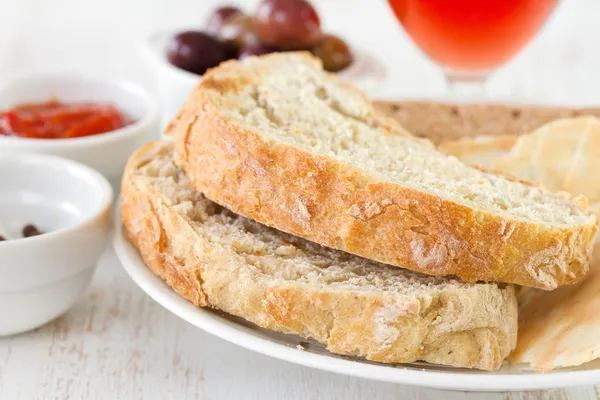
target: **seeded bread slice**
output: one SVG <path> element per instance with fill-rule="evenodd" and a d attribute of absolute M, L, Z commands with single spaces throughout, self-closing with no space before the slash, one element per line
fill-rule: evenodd
<path fill-rule="evenodd" d="M 496 284 L 467 284 L 454 279 L 434 277 L 384 265 L 298 239 L 232 213 L 195 192 L 183 172 L 174 164 L 172 143 L 156 142 L 146 145 L 132 156 L 125 171 L 122 188 L 122 217 L 129 238 L 139 249 L 148 267 L 181 295 L 198 306 L 216 308 L 249 320 L 262 327 L 285 333 L 293 333 L 325 343 L 331 352 L 361 357 L 387 363 L 423 360 L 434 363 L 489 370 L 497 369 L 516 343 L 517 321 L 516 298 L 512 287 Z"/>
<path fill-rule="evenodd" d="M 588 115 L 600 117 L 600 108 L 582 108 L 495 104 L 461 104 L 443 103 L 432 101 L 375 101 L 375 108 L 379 111 L 394 119 L 410 132 L 418 136 L 427 138 L 437 144 L 471 137 L 484 136 L 516 136 L 530 132 L 554 120 Z"/>
<path fill-rule="evenodd" d="M 591 245 L 597 231 L 597 218 L 588 210 L 585 197 L 574 201 L 565 195 L 551 194 L 536 186 L 518 182 L 472 168 L 435 150 L 428 142 L 414 139 L 392 121 L 381 117 L 362 93 L 333 76 L 324 72 L 318 60 L 304 53 L 283 53 L 224 63 L 206 73 L 179 114 L 167 127 L 167 134 L 175 138 L 178 160 L 195 187 L 212 200 L 244 216 L 311 241 L 385 263 L 433 275 L 455 275 L 466 281 L 500 281 L 548 289 L 576 281 L 588 271 Z"/>

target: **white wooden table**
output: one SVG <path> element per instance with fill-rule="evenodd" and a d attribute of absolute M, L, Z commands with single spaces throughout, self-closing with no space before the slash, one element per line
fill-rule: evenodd
<path fill-rule="evenodd" d="M 27 399 L 178 399 L 195 398 L 218 399 L 388 399 L 600 399 L 600 386 L 542 392 L 482 394 L 429 390 L 363 380 L 305 368 L 250 352 L 205 333 L 180 320 L 155 303 L 131 282 L 109 247 L 104 255 L 91 286 L 84 296 L 68 314 L 36 331 L 0 341 L 0 400 Z M 137 42 L 154 29 L 200 24 L 217 0 L 102 0 L 0 0 L 0 81 L 30 70 L 65 69 L 132 79 L 153 88 L 154 79 L 137 53 Z M 600 9 L 598 0 L 565 0 L 547 27 L 529 49 L 491 79 L 489 89 L 492 96 L 509 96 L 561 103 L 600 103 L 600 26 L 597 22 Z M 314 0 L 322 14 L 326 27 L 341 34 L 351 42 L 381 56 L 389 72 L 389 83 L 374 95 L 381 97 L 437 96 L 443 91 L 443 81 L 437 70 L 425 60 L 400 31 L 383 1 L 351 0 Z M 243 2 L 252 5 L 256 0 Z"/>
<path fill-rule="evenodd" d="M 600 387 L 592 387 L 524 393 L 471 393 L 430 390 L 364 380 L 306 368 L 270 358 L 238 347 L 197 329 L 165 310 L 136 287 L 120 266 L 113 251 L 109 249 L 104 255 L 91 285 L 86 294 L 69 313 L 36 331 L 0 341 L 0 399 L 196 399 L 352 399 L 463 400 L 471 399 L 508 400 L 561 399 L 600 400 Z"/>

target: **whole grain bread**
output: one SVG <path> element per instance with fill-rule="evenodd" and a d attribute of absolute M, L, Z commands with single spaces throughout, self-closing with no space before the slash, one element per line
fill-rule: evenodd
<path fill-rule="evenodd" d="M 600 117 L 600 108 L 545 107 L 539 106 L 524 106 L 497 104 L 458 104 L 422 101 L 375 101 L 375 108 L 379 111 L 394 119 L 410 132 L 418 136 L 427 138 L 436 144 L 469 137 L 505 135 L 517 136 L 532 131 L 553 120 L 587 115 Z"/>
<path fill-rule="evenodd" d="M 428 142 L 414 139 L 400 126 L 380 115 L 361 92 L 323 71 L 318 60 L 303 53 L 283 53 L 227 62 L 205 74 L 178 116 L 168 126 L 166 133 L 175 139 L 178 161 L 196 188 L 212 200 L 240 214 L 281 230 L 321 244 L 385 263 L 433 275 L 455 275 L 466 281 L 500 281 L 548 289 L 576 281 L 588 272 L 591 244 L 597 232 L 597 218 L 588 210 L 585 198 L 571 199 L 565 195 L 549 193 L 543 189 L 472 168 L 435 150 Z"/>
<path fill-rule="evenodd" d="M 198 306 L 216 308 L 251 321 L 264 328 L 314 339 L 325 344 L 331 352 L 389 363 L 420 360 L 452 366 L 496 370 L 515 345 L 517 328 L 517 305 L 513 288 L 509 285 L 464 283 L 454 279 L 429 276 L 380 264 L 296 238 L 237 215 L 210 201 L 194 190 L 183 172 L 175 165 L 172 143 L 164 141 L 147 144 L 131 157 L 124 174 L 122 188 L 122 216 L 128 237 L 136 245 L 149 268 L 182 296 Z"/>

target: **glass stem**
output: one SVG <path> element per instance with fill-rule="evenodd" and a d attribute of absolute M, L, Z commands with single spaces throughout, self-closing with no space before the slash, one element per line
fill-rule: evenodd
<path fill-rule="evenodd" d="M 447 90 L 452 101 L 465 102 L 477 102 L 484 101 L 488 98 L 488 94 L 485 84 L 489 75 L 488 71 L 482 72 L 467 72 L 469 73 L 446 70 L 444 72 L 447 85 Z"/>

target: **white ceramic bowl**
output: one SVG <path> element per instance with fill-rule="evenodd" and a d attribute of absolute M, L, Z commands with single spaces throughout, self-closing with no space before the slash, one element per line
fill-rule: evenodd
<path fill-rule="evenodd" d="M 199 81 L 201 76 L 176 67 L 169 63 L 166 54 L 167 47 L 171 39 L 176 33 L 185 29 L 177 31 L 171 31 L 157 32 L 149 36 L 142 46 L 143 56 L 156 74 L 159 96 L 163 113 L 162 118 L 163 125 L 173 118 L 182 106 L 192 90 Z M 367 92 L 374 90 L 385 81 L 386 75 L 384 67 L 373 57 L 367 53 L 358 49 L 353 49 L 355 60 L 349 67 L 338 74 L 343 78 Z"/>
<path fill-rule="evenodd" d="M 107 180 L 97 172 L 86 166 L 70 160 L 51 156 L 27 153 L 8 154 L 0 151 L 0 233 L 8 240 L 0 241 L 0 336 L 14 334 L 30 330 L 42 325 L 67 311 L 80 296 L 88 285 L 95 269 L 96 263 L 104 248 L 109 230 L 113 191 Z M 32 223 L 45 234 L 22 239 L 21 231 L 24 225 Z"/>
<path fill-rule="evenodd" d="M 117 186 L 129 155 L 146 142 L 160 137 L 160 124 L 157 106 L 151 95 L 141 87 L 131 82 L 111 80 L 64 73 L 25 76 L 11 81 L 0 89 L 0 111 L 22 103 L 47 101 L 53 96 L 64 102 L 91 102 L 112 103 L 121 111 L 134 120 L 132 124 L 111 132 L 87 137 L 67 139 L 29 139 L 0 136 L 0 154 L 16 151 L 36 152 L 64 157 L 81 162 L 99 171 Z"/>

